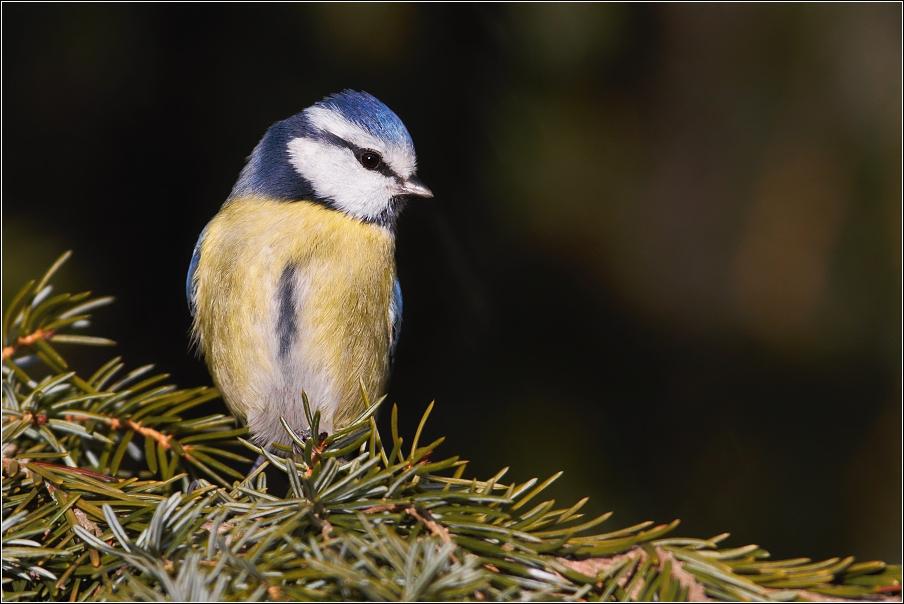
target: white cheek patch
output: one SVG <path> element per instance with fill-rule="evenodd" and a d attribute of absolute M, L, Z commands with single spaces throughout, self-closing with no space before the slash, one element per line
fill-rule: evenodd
<path fill-rule="evenodd" d="M 416 160 L 413 150 L 406 146 L 400 145 L 387 146 L 387 141 L 383 140 L 372 135 L 353 122 L 347 119 L 337 112 L 321 107 L 313 106 L 305 110 L 305 114 L 311 124 L 318 130 L 332 134 L 360 148 L 378 151 L 383 155 L 384 160 L 395 173 L 405 178 L 413 174 L 416 168 Z"/>
<path fill-rule="evenodd" d="M 359 218 L 367 220 L 377 218 L 385 208 L 393 193 L 394 180 L 374 171 L 368 171 L 362 167 L 349 149 L 335 146 L 321 141 L 304 138 L 295 138 L 288 143 L 288 151 L 293 168 L 311 183 L 318 197 L 332 199 L 339 209 Z"/>

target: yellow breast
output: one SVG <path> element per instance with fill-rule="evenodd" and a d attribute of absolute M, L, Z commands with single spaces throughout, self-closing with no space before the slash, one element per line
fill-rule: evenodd
<path fill-rule="evenodd" d="M 372 395 L 382 395 L 388 375 L 391 329 L 390 306 L 395 272 L 393 235 L 386 229 L 309 202 L 281 202 L 254 197 L 235 200 L 224 206 L 208 226 L 203 239 L 195 279 L 196 286 L 194 331 L 218 388 L 232 411 L 247 421 L 256 442 L 262 445 L 288 440 L 277 419 L 282 415 L 296 431 L 308 428 L 300 399 L 304 389 L 313 407 L 321 410 L 323 430 L 332 431 L 343 427 L 364 408 L 358 384 L 360 378 Z"/>

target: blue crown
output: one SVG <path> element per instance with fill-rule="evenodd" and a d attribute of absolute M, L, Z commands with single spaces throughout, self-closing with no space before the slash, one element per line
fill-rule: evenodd
<path fill-rule="evenodd" d="M 366 92 L 359 92 L 348 89 L 342 92 L 327 97 L 314 105 L 326 109 L 338 111 L 347 119 L 355 123 L 370 134 L 393 144 L 409 148 L 413 151 L 414 146 L 406 127 L 397 115 L 379 100 Z"/>

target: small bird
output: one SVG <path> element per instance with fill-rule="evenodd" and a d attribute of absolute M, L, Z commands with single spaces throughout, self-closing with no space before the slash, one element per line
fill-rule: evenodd
<path fill-rule="evenodd" d="M 253 151 L 225 203 L 200 234 L 189 268 L 186 287 L 193 318 L 192 335 L 228 407 L 248 426 L 253 441 L 261 447 L 292 443 L 279 420 L 281 415 L 296 432 L 310 435 L 301 396 L 306 392 L 312 411 L 321 410 L 321 429 L 330 433 L 346 426 L 365 408 L 358 380 L 371 395 L 383 395 L 400 330 L 402 298 L 394 260 L 396 219 L 408 199 L 434 196 L 416 176 L 416 157 L 412 140 L 403 122 L 388 107 L 368 93 L 344 90 L 270 127 Z"/>

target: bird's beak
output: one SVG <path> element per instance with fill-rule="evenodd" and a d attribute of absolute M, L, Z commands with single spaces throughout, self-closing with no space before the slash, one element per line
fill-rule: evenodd
<path fill-rule="evenodd" d="M 409 197 L 428 198 L 432 198 L 434 193 L 415 176 L 411 176 L 401 185 L 399 195 Z"/>

